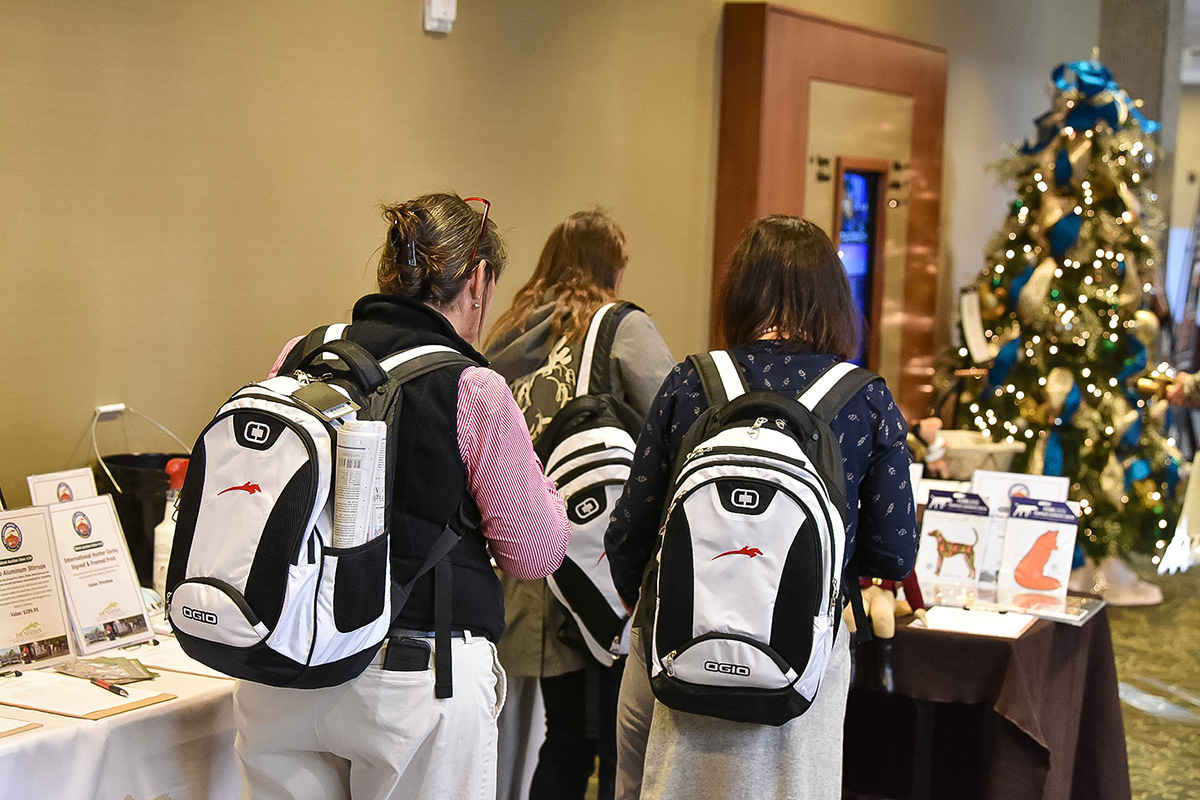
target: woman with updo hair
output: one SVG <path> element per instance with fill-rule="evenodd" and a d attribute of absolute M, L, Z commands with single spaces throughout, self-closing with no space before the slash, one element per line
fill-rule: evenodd
<path fill-rule="evenodd" d="M 401 424 L 388 429 L 391 479 L 389 526 L 392 579 L 404 584 L 414 576 L 448 521 L 473 503 L 479 520 L 448 554 L 450 580 L 436 583 L 433 570 L 421 577 L 395 619 L 378 656 L 359 677 L 335 687 L 306 690 L 277 688 L 238 680 L 235 689 L 236 748 L 247 798 L 346 799 L 495 797 L 497 718 L 504 701 L 505 677 L 494 647 L 504 628 L 503 595 L 489 558 L 508 574 L 521 579 L 541 579 L 560 565 L 571 533 L 562 502 L 534 455 L 521 412 L 502 378 L 473 347 L 485 323 L 496 281 L 505 268 L 506 251 L 484 200 L 434 193 L 382 209 L 387 231 L 377 274 L 379 292 L 359 299 L 343 335 L 381 360 L 398 352 L 431 345 L 451 348 L 474 363 L 442 367 L 406 382 L 400 390 Z M 435 606 L 444 610 L 446 595 L 435 600 L 435 585 L 448 596 L 452 675 L 440 674 L 444 661 L 435 636 Z M 287 344 L 271 374 L 299 361 L 307 336 Z"/>
<path fill-rule="evenodd" d="M 511 307 L 498 319 L 486 350 L 494 368 L 509 381 L 535 440 L 558 411 L 574 396 L 584 339 L 595 311 L 616 299 L 629 257 L 624 233 L 612 218 L 601 211 L 580 211 L 559 223 L 549 235 L 531 277 L 517 292 Z M 624 657 L 604 667 L 588 653 L 573 618 L 552 594 L 545 580 L 527 581 L 503 578 L 507 626 L 499 647 L 502 663 L 516 681 L 537 681 L 545 710 L 546 734 L 539 751 L 528 794 L 529 800 L 583 800 L 599 755 L 598 799 L 612 800 L 616 762 L 615 715 Z M 642 418 L 674 361 L 652 319 L 636 307 L 619 318 L 607 366 L 611 393 Z"/>
<path fill-rule="evenodd" d="M 660 543 L 658 534 L 671 476 L 685 434 L 708 407 L 698 371 L 687 361 L 675 366 L 658 393 L 638 442 L 632 469 L 604 539 L 615 586 L 628 606 L 638 605 L 620 699 L 618 723 L 618 798 L 748 797 L 835 800 L 841 797 L 842 729 L 850 675 L 849 635 L 844 625 L 837 634 L 830 660 L 811 708 L 781 726 L 736 722 L 674 710 L 656 701 L 651 691 L 642 639 L 651 632 L 638 623 L 652 618 L 657 586 L 642 581 Z M 812 222 L 795 217 L 775 215 L 759 219 L 742 232 L 723 289 L 723 332 L 734 362 L 751 390 L 767 390 L 795 398 L 831 366 L 856 355 L 858 320 L 843 266 L 827 235 Z M 907 425 L 884 381 L 877 377 L 852 396 L 829 424 L 840 444 L 845 480 L 845 566 L 853 555 L 862 574 L 900 581 L 912 571 L 918 544 L 906 441 Z"/>

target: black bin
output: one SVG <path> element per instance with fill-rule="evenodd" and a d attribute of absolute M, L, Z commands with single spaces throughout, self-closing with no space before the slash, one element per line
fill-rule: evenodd
<path fill-rule="evenodd" d="M 163 520 L 169 481 L 164 467 L 171 458 L 187 458 L 187 453 L 139 453 L 103 456 L 103 461 L 122 491 L 117 491 L 102 467 L 96 471 L 99 492 L 111 494 L 122 526 L 139 582 L 143 586 L 152 587 L 153 581 L 154 528 Z"/>

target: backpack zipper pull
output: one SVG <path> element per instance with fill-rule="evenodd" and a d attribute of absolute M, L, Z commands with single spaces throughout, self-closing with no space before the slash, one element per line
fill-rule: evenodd
<path fill-rule="evenodd" d="M 757 438 L 760 429 L 763 425 L 768 423 L 768 419 L 764 417 L 757 418 L 749 429 L 748 434 L 753 438 Z"/>
<path fill-rule="evenodd" d="M 701 456 L 711 451 L 714 448 L 711 446 L 702 446 L 696 448 L 687 455 L 685 462 L 697 457 Z"/>
<path fill-rule="evenodd" d="M 673 650 L 663 658 L 663 662 L 664 668 L 668 676 L 674 677 L 673 665 L 673 661 L 678 652 Z"/>
<path fill-rule="evenodd" d="M 775 425 L 781 430 L 786 430 L 786 421 L 782 419 L 775 419 Z"/>

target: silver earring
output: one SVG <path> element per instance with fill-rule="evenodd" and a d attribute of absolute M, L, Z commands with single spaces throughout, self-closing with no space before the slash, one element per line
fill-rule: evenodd
<path fill-rule="evenodd" d="M 481 307 L 480 304 L 481 303 L 474 303 L 472 307 L 477 309 Z"/>

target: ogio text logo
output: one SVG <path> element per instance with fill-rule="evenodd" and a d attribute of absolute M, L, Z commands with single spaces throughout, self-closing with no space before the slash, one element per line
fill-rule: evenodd
<path fill-rule="evenodd" d="M 575 515 L 581 520 L 586 520 L 595 515 L 601 510 L 600 503 L 593 497 L 588 497 L 575 506 Z"/>
<path fill-rule="evenodd" d="M 218 619 L 217 615 L 211 612 L 200 610 L 185 606 L 183 606 L 181 612 L 185 618 L 214 626 L 218 624 Z"/>
<path fill-rule="evenodd" d="M 750 509 L 758 506 L 760 500 L 760 496 L 758 492 L 751 489 L 741 488 L 736 490 L 732 493 L 731 500 L 732 504 L 737 507 Z"/>
<path fill-rule="evenodd" d="M 270 429 L 266 424 L 255 421 L 248 422 L 244 429 L 244 436 L 249 442 L 258 443 L 263 443 L 267 441 L 270 435 Z"/>
<path fill-rule="evenodd" d="M 745 665 L 725 663 L 712 661 L 706 661 L 704 665 L 706 671 L 714 672 L 742 677 L 746 677 L 750 676 L 751 672 L 750 668 Z"/>

